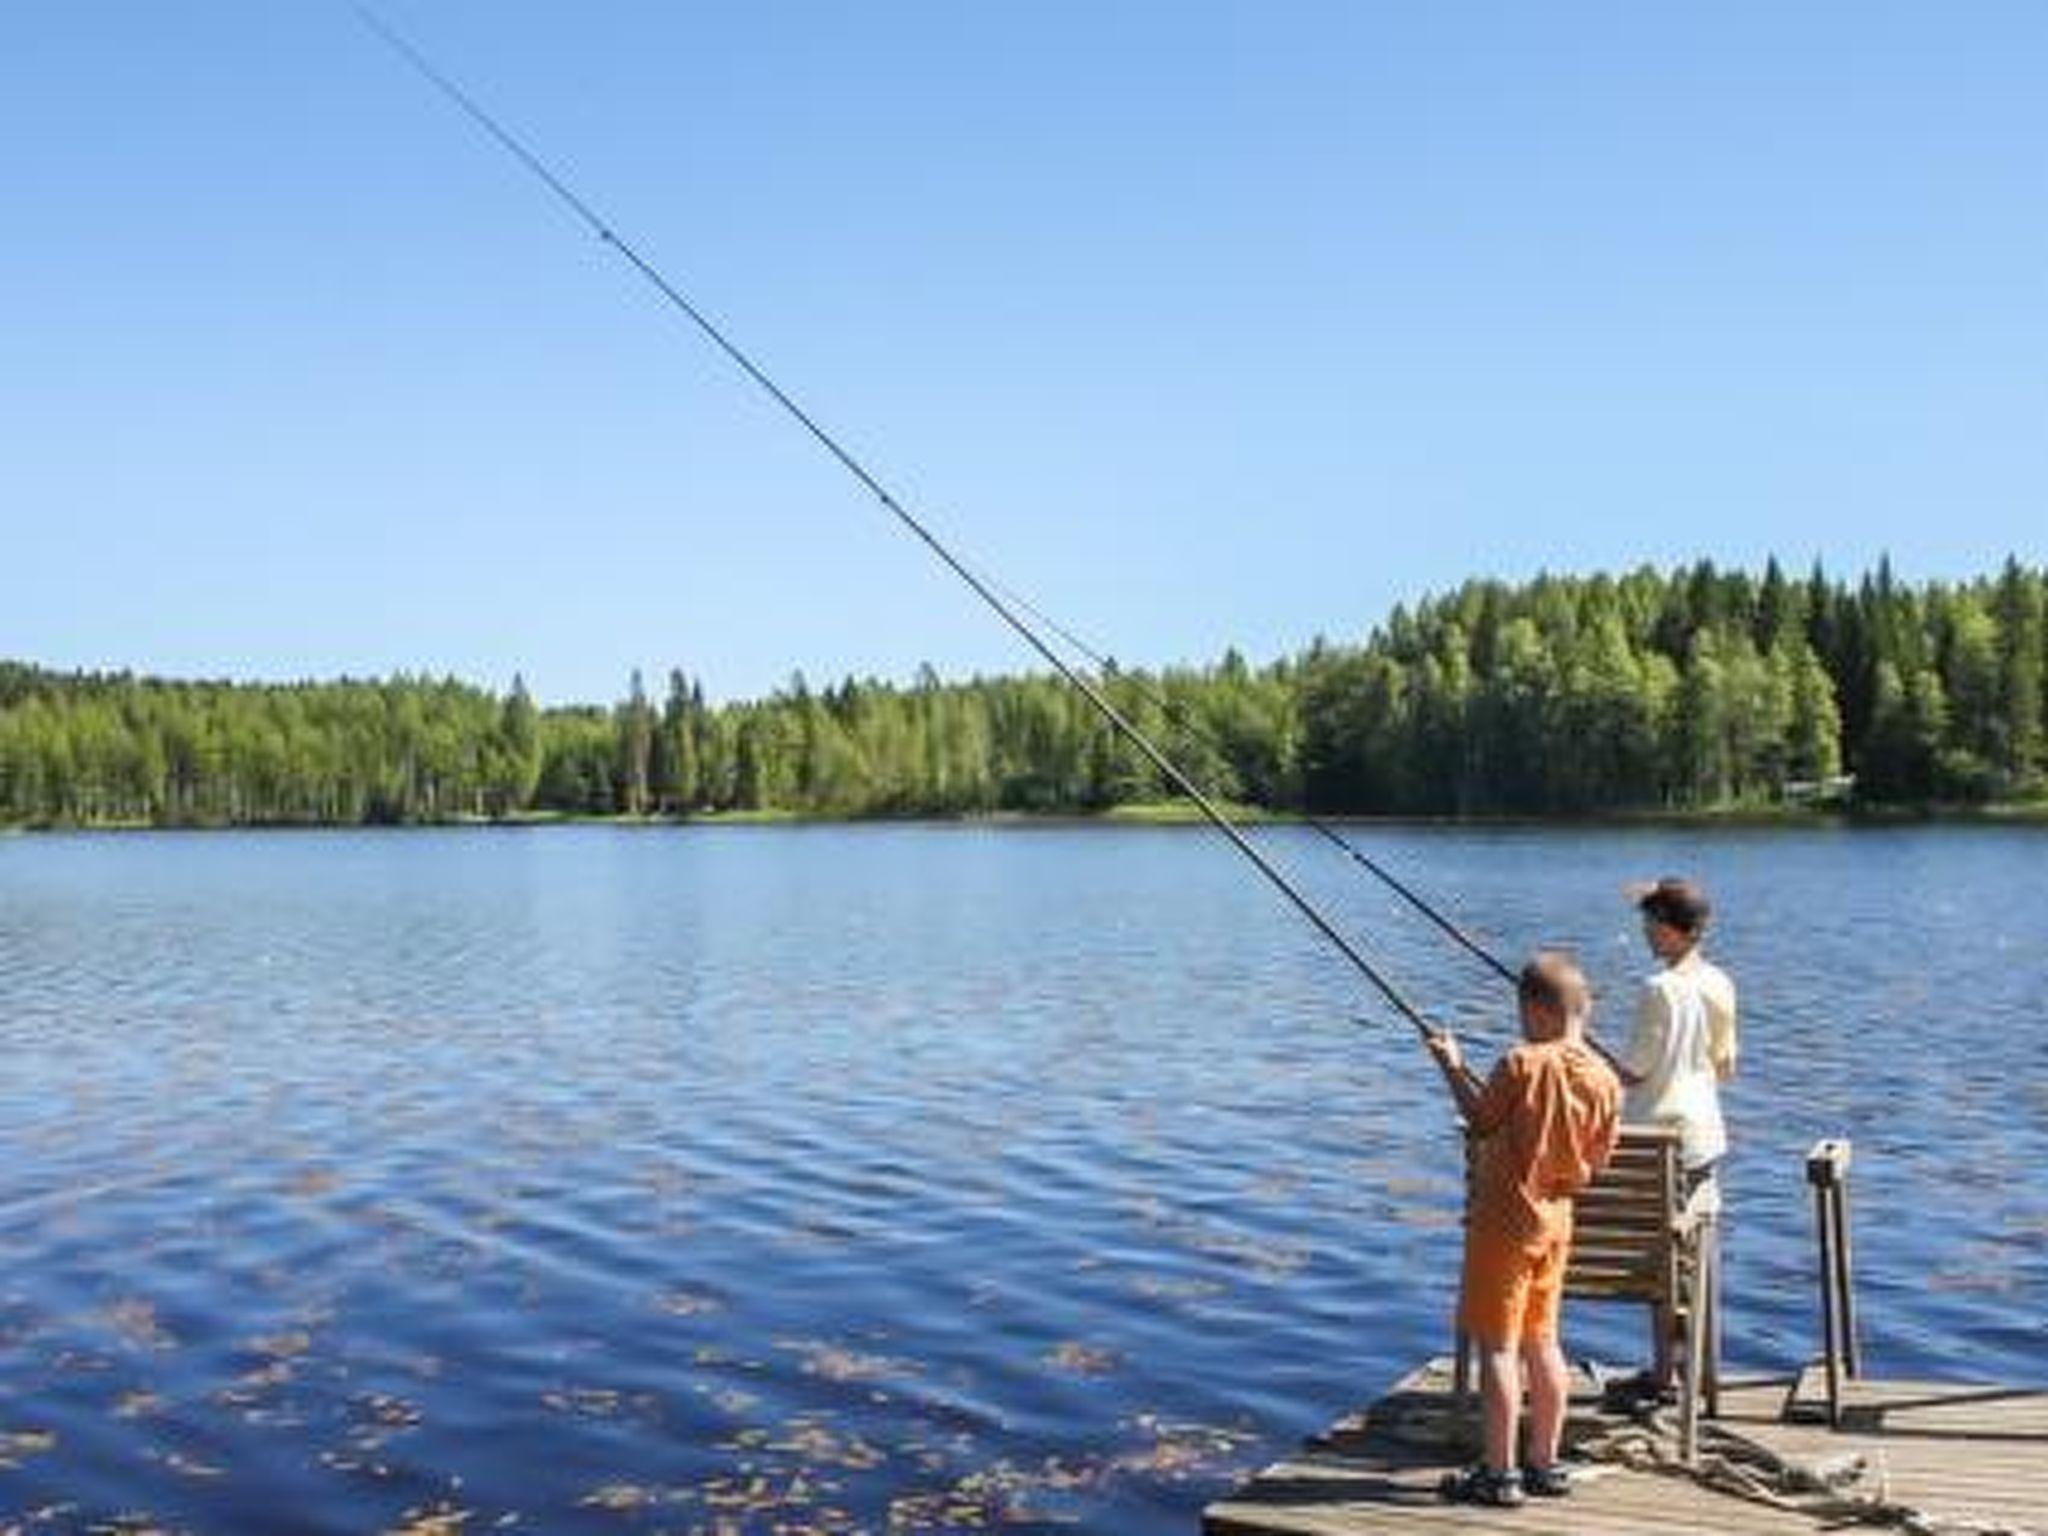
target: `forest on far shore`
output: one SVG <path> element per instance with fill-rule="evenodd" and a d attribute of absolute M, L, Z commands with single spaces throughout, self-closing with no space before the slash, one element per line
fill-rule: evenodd
<path fill-rule="evenodd" d="M 1209 793 L 1270 811 L 1394 815 L 1551 815 L 1738 810 L 1815 802 L 1870 807 L 2007 803 L 2040 798 L 2048 781 L 2048 576 L 2011 558 L 1999 572 L 1961 583 L 1902 583 L 1886 563 L 1852 580 L 1713 567 L 1471 583 L 1395 610 L 1360 643 L 1325 642 L 1261 667 L 1231 651 L 1210 666 L 1106 673 L 1104 691 Z M 618 703 L 541 709 L 517 678 L 506 693 L 424 676 L 286 684 L 178 681 L 0 663 L 0 823 L 38 825 L 394 824 L 556 813 L 682 816 L 753 811 L 835 816 L 1093 813 L 1172 797 L 1157 771 L 1061 679 L 1033 674 L 944 682 L 927 667 L 907 684 L 853 678 L 816 688 L 799 675 L 768 698 L 710 705 L 699 682 L 677 668 L 651 693 L 637 672 Z"/>

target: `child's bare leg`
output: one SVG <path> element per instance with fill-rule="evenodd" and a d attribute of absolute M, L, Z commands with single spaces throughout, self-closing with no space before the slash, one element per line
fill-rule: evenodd
<path fill-rule="evenodd" d="M 1559 1341 L 1554 1337 L 1542 1341 L 1530 1340 L 1522 1345 L 1521 1359 L 1527 1372 L 1530 1407 L 1527 1463 L 1533 1467 L 1548 1467 L 1556 1462 L 1568 1405 L 1569 1389 L 1568 1369 Z"/>
<path fill-rule="evenodd" d="M 1519 1357 L 1515 1346 L 1498 1349 L 1483 1345 L 1480 1351 L 1482 1402 L 1483 1453 L 1485 1464 L 1496 1472 L 1516 1467 L 1516 1443 L 1521 1395 L 1521 1377 Z"/>

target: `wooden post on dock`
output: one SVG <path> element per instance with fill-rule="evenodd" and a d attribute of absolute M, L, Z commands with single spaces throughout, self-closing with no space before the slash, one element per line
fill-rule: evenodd
<path fill-rule="evenodd" d="M 1841 1425 L 1842 1381 L 1860 1376 L 1860 1352 L 1857 1342 L 1848 1210 L 1848 1176 L 1852 1149 L 1847 1139 L 1825 1139 L 1813 1145 L 1806 1162 L 1807 1179 L 1814 1190 L 1828 1413 L 1830 1425 Z"/>

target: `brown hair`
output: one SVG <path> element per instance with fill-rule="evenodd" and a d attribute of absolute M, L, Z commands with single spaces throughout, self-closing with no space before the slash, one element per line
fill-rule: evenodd
<path fill-rule="evenodd" d="M 1639 897 L 1637 904 L 1640 912 L 1650 919 L 1695 937 L 1704 930 L 1711 915 L 1711 904 L 1703 890 L 1688 880 L 1666 876 Z"/>
<path fill-rule="evenodd" d="M 1518 997 L 1523 1003 L 1553 1010 L 1569 1018 L 1583 1012 L 1589 1001 L 1589 990 L 1583 973 L 1571 956 L 1561 951 L 1546 950 L 1537 952 L 1523 966 L 1517 981 Z"/>

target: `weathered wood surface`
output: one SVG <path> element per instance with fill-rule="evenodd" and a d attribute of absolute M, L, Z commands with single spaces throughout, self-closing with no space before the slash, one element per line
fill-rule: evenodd
<path fill-rule="evenodd" d="M 1533 1500 L 1512 1511 L 1443 1504 L 1435 1493 L 1438 1477 L 1458 1461 L 1425 1431 L 1452 1412 L 1446 1368 L 1439 1364 L 1414 1374 L 1364 1414 L 1347 1421 L 1204 1512 L 1207 1536 L 1424 1536 L 1438 1532 L 1500 1531 L 1545 1536 L 1639 1536 L 1652 1531 L 1684 1536 L 1804 1536 L 1832 1527 L 1813 1517 L 1746 1501 L 1675 1475 L 1604 1467 L 1565 1500 Z M 1842 1430 L 1785 1421 L 1789 1383 L 1780 1379 L 1724 1384 L 1721 1424 L 1789 1460 L 1814 1463 L 1853 1452 L 1883 1467 L 1890 1499 L 1954 1524 L 2048 1536 L 2048 1392 L 1948 1383 L 1855 1383 Z M 1623 1421 L 1600 1414 L 1589 1395 L 1574 1397 L 1572 1434 L 1594 1434 Z"/>

